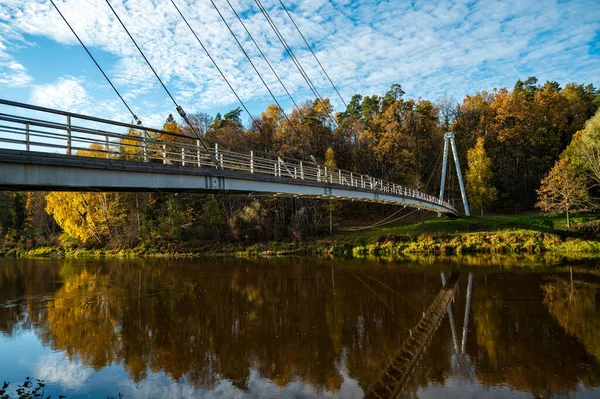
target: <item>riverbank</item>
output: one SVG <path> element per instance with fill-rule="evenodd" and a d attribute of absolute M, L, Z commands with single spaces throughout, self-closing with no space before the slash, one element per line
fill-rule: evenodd
<path fill-rule="evenodd" d="M 0 254 L 6 256 L 29 257 L 200 257 L 204 256 L 219 257 L 229 256 L 246 257 L 269 256 L 333 256 L 337 257 L 400 256 L 411 254 L 444 255 L 485 254 L 533 254 L 550 253 L 573 256 L 600 256 L 600 236 L 596 233 L 600 226 L 600 221 L 594 216 L 575 216 L 573 226 L 568 230 L 562 217 L 532 216 L 497 216 L 451 220 L 443 218 L 431 218 L 421 223 L 373 229 L 347 228 L 330 236 L 303 241 L 258 243 L 246 242 L 208 242 L 204 241 L 183 243 L 157 242 L 152 245 L 142 244 L 132 248 L 108 249 L 104 248 L 88 249 L 55 247 L 17 248 L 4 249 Z"/>

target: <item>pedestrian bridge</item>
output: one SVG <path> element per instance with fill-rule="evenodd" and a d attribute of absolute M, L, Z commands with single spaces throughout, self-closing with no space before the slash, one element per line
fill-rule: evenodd
<path fill-rule="evenodd" d="M 255 151 L 219 142 L 196 138 L 155 129 L 0 99 L 0 190 L 55 191 L 151 191 L 217 193 L 284 196 L 359 201 L 399 205 L 457 216 L 457 210 L 448 203 L 428 194 L 370 176 L 320 165 L 315 162 L 285 158 L 274 154 Z"/>

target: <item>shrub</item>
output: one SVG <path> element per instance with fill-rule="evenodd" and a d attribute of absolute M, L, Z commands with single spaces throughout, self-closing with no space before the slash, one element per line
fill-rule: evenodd
<path fill-rule="evenodd" d="M 572 226 L 569 231 L 576 233 L 580 237 L 586 239 L 596 240 L 600 239 L 600 220 L 589 221 L 584 223 L 580 223 Z"/>

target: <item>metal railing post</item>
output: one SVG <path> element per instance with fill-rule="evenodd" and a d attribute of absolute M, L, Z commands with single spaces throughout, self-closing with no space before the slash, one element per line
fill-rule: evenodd
<path fill-rule="evenodd" d="M 250 173 L 254 173 L 254 153 L 252 150 L 250 153 Z"/>
<path fill-rule="evenodd" d="M 166 151 L 166 145 L 164 142 L 162 146 L 163 163 L 163 164 L 167 164 Z"/>
<path fill-rule="evenodd" d="M 200 167 L 201 167 L 200 149 L 200 140 L 196 140 L 196 144 L 197 162 L 197 166 Z"/>
<path fill-rule="evenodd" d="M 145 130 L 143 130 L 143 152 L 144 162 L 148 162 L 148 150 L 147 135 L 147 131 Z"/>
<path fill-rule="evenodd" d="M 106 154 L 106 158 L 109 159 L 110 157 L 110 151 L 109 138 L 107 134 L 105 137 Z M 69 149 L 70 151 L 70 148 Z"/>
<path fill-rule="evenodd" d="M 26 151 L 30 151 L 30 138 L 29 125 L 27 122 L 25 125 L 25 137 L 26 147 Z"/>
<path fill-rule="evenodd" d="M 324 170 L 324 175 L 325 181 L 327 184 L 328 180 L 327 165 L 326 167 L 325 165 Z"/>
<path fill-rule="evenodd" d="M 218 162 L 219 160 L 218 143 L 217 144 L 216 142 L 214 146 L 215 150 L 215 158 Z M 221 167 L 221 169 L 223 165 L 222 164 L 222 158 L 220 163 Z"/>
<path fill-rule="evenodd" d="M 304 180 L 304 176 L 303 163 L 304 162 L 300 161 L 300 177 L 303 181 Z"/>
<path fill-rule="evenodd" d="M 71 119 L 70 115 L 67 115 L 66 119 L 67 123 L 67 155 L 71 155 Z"/>
<path fill-rule="evenodd" d="M 338 170 L 338 182 L 341 186 L 342 184 L 342 174 L 341 170 Z"/>
<path fill-rule="evenodd" d="M 353 186 L 354 186 L 354 183 L 353 174 L 351 171 L 350 176 L 350 185 Z"/>
<path fill-rule="evenodd" d="M 181 149 L 181 154 L 182 166 L 185 166 L 185 149 L 183 146 Z"/>

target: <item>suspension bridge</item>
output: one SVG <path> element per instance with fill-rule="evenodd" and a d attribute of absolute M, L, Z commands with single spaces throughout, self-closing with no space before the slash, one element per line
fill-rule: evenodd
<path fill-rule="evenodd" d="M 145 127 L 54 1 L 49 1 L 128 111 L 136 125 L 1 99 L 0 100 L 0 190 L 89 191 L 150 191 L 255 194 L 360 201 L 399 205 L 436 212 L 440 215 L 458 216 L 457 210 L 443 199 L 444 177 L 439 197 L 371 176 L 319 165 L 314 158 L 309 162 L 238 147 L 207 139 L 192 122 L 160 76 L 110 1 L 106 0 L 108 7 L 170 99 L 193 137 Z M 256 5 L 318 101 L 323 98 L 260 0 L 255 0 Z M 257 130 L 261 128 L 185 15 L 185 10 L 171 0 L 173 7 L 249 116 Z M 290 128 L 298 135 L 297 128 L 291 121 L 215 2 L 211 0 L 211 4 L 273 99 Z M 227 0 L 230 9 L 299 112 L 300 108 L 231 3 Z M 281 0 L 281 5 L 342 102 L 346 103 L 286 7 Z M 449 139 L 453 143 L 454 135 L 446 137 L 444 156 L 444 174 L 447 161 Z M 466 215 L 469 215 L 463 184 L 459 179 Z M 336 127 L 336 118 L 328 111 L 329 122 Z M 454 144 L 454 155 L 459 176 L 460 170 Z M 139 133 L 127 135 L 127 131 Z"/>
<path fill-rule="evenodd" d="M 197 139 L 164 131 L 67 112 L 4 100 L 0 100 L 0 190 L 55 191 L 148 191 L 256 194 L 327 199 L 349 200 L 402 205 L 450 215 L 458 215 L 457 210 L 448 203 L 425 193 L 366 175 L 320 165 L 314 162 L 286 158 L 273 154 L 250 150 L 204 139 L 205 146 Z M 130 129 L 140 132 L 139 136 L 122 133 Z"/>

